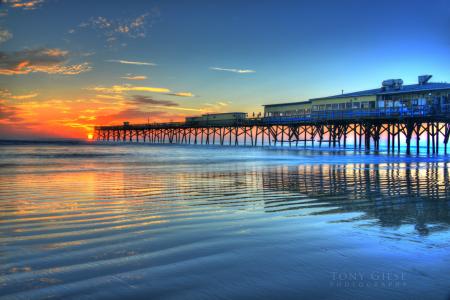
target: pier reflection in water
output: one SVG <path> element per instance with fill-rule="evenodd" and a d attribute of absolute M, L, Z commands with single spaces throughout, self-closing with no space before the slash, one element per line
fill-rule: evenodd
<path fill-rule="evenodd" d="M 450 205 L 448 164 L 445 157 L 423 158 L 350 154 L 343 152 L 290 151 L 232 148 L 168 146 L 57 146 L 27 145 L 2 147 L 0 158 L 2 172 L 0 176 L 0 295 L 10 298 L 108 298 L 249 299 L 263 298 L 340 299 L 357 298 L 410 299 L 426 293 L 431 299 L 446 299 L 450 292 Z"/>
<path fill-rule="evenodd" d="M 448 163 L 434 163 L 393 163 L 387 164 L 303 165 L 296 167 L 279 167 L 263 173 L 263 186 L 267 189 L 296 192 L 307 195 L 310 200 L 297 205 L 288 201 L 266 201 L 266 211 L 271 212 L 287 210 L 300 210 L 305 207 L 330 207 L 317 214 L 335 214 L 349 212 L 364 212 L 361 218 L 375 220 L 377 225 L 384 227 L 397 227 L 407 224 L 414 225 L 419 234 L 429 234 L 436 231 L 449 229 L 450 219 L 450 188 Z"/>

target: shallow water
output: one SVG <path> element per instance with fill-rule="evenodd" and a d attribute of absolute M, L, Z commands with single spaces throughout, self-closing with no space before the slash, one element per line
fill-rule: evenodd
<path fill-rule="evenodd" d="M 0 148 L 0 297 L 13 299 L 69 298 L 218 299 L 424 299 L 448 299 L 450 292 L 450 187 L 447 157 L 415 157 L 372 155 L 340 151 L 318 151 L 196 146 L 109 145 L 4 143 Z"/>

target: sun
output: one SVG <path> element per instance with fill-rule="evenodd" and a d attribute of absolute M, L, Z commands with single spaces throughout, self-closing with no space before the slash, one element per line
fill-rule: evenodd
<path fill-rule="evenodd" d="M 92 133 L 88 133 L 87 137 L 88 139 L 89 140 L 93 140 L 94 136 Z"/>

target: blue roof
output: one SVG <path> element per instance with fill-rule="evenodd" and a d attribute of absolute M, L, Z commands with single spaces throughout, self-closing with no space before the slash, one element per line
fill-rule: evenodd
<path fill-rule="evenodd" d="M 311 103 L 311 100 L 303 100 L 305 101 L 291 102 L 285 103 L 269 104 L 264 105 L 262 106 L 269 107 L 284 106 L 288 105 L 305 104 Z"/>
<path fill-rule="evenodd" d="M 395 90 L 385 90 L 382 88 L 373 89 L 361 91 L 350 93 L 341 94 L 333 96 L 322 97 L 310 99 L 313 100 L 323 99 L 338 98 L 342 98 L 364 96 L 382 95 L 397 94 L 419 92 L 425 92 L 429 91 L 450 89 L 450 83 L 427 83 L 425 84 L 419 84 L 403 85 L 401 89 Z"/>

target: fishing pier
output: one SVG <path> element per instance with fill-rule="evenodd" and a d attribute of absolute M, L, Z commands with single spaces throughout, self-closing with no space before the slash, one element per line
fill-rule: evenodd
<path fill-rule="evenodd" d="M 450 133 L 450 83 L 429 83 L 430 75 L 422 75 L 417 84 L 404 85 L 401 79 L 384 80 L 381 88 L 295 102 L 264 105 L 264 116 L 248 118 L 246 113 L 237 112 L 216 114 L 207 114 L 197 117 L 189 117 L 183 122 L 131 124 L 125 121 L 123 125 L 111 126 L 95 126 L 94 137 L 97 141 L 113 142 L 136 142 L 158 144 L 195 144 L 202 145 L 308 147 L 352 148 L 368 151 L 386 151 L 390 153 L 399 153 L 403 151 L 410 155 L 412 147 L 419 154 L 421 146 L 426 145 L 426 152 L 431 155 L 442 151 L 446 154 Z M 383 146 L 379 141 L 384 140 Z"/>

